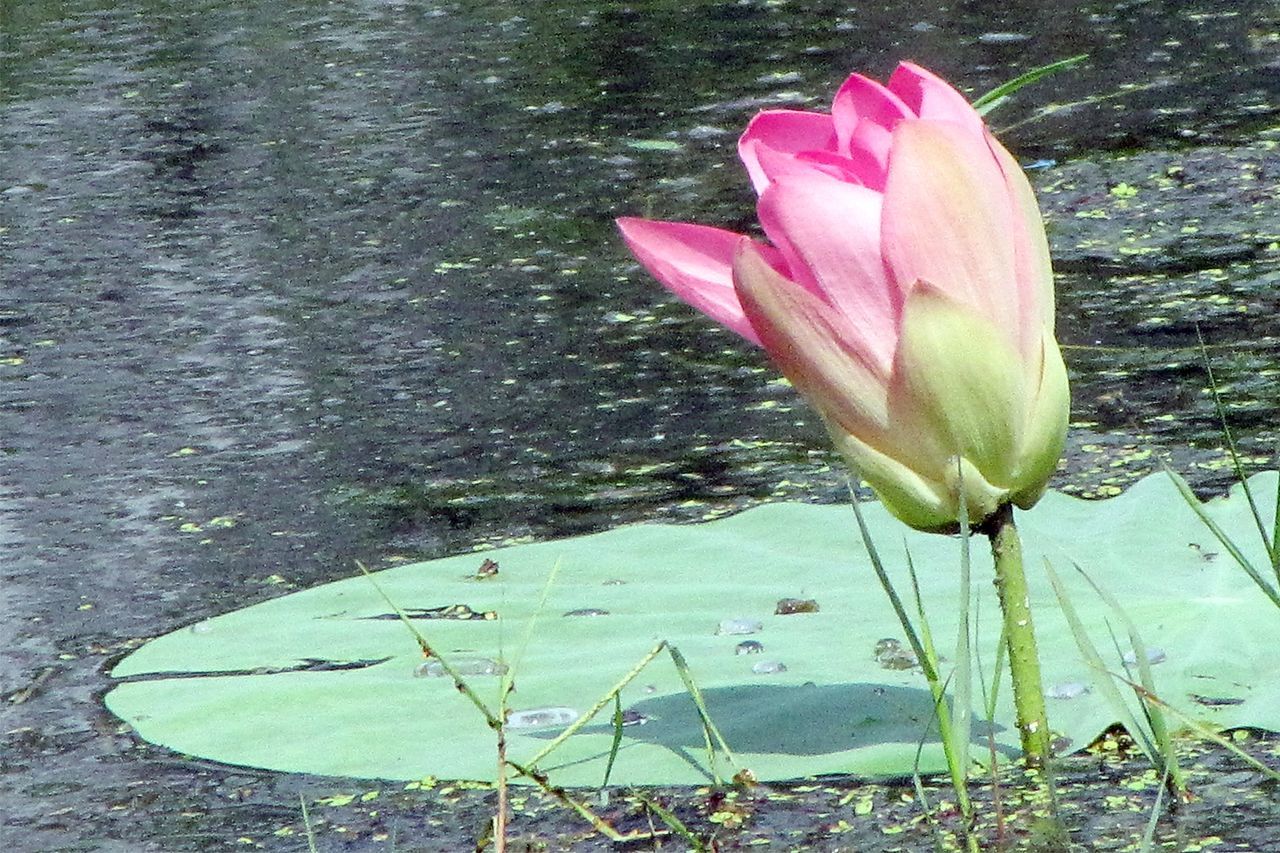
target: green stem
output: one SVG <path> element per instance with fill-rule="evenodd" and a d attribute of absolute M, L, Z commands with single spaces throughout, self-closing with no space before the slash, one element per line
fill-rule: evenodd
<path fill-rule="evenodd" d="M 1050 756 L 1050 740 L 1037 650 L 1020 540 L 1014 523 L 1012 506 L 1005 504 L 983 526 L 990 539 L 995 566 L 996 584 L 1003 614 L 1018 727 L 1023 751 L 1028 766 L 1043 767 Z"/>

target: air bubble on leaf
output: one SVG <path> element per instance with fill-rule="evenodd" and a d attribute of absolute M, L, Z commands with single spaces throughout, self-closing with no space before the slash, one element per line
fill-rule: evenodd
<path fill-rule="evenodd" d="M 609 615 L 609 611 L 599 608 L 580 608 L 568 611 L 562 614 L 564 617 L 593 617 Z"/>
<path fill-rule="evenodd" d="M 203 620 L 205 621 L 198 622 L 190 626 L 189 631 L 194 634 L 207 634 L 212 632 L 213 626 L 209 620 Z"/>
<path fill-rule="evenodd" d="M 1045 693 L 1046 697 L 1052 699 L 1060 699 L 1067 700 L 1077 698 L 1091 691 L 1089 686 L 1083 682 L 1069 681 L 1055 684 L 1050 686 Z"/>
<path fill-rule="evenodd" d="M 754 640 L 746 640 L 737 644 L 735 648 L 735 655 L 761 654 L 764 650 L 764 646 L 759 642 Z"/>
<path fill-rule="evenodd" d="M 1147 662 L 1152 665 L 1164 662 L 1167 658 L 1166 652 L 1162 648 L 1156 647 L 1149 647 L 1146 652 Z M 1137 664 L 1137 657 L 1135 653 L 1131 651 L 1123 654 L 1123 662 L 1127 665 L 1132 666 Z"/>
<path fill-rule="evenodd" d="M 782 662 L 776 661 L 760 661 L 752 666 L 751 671 L 756 674 L 764 675 L 781 673 L 787 671 L 787 667 Z"/>
<path fill-rule="evenodd" d="M 507 665 L 487 658 L 458 658 L 450 662 L 456 674 L 461 677 L 491 676 L 505 674 L 508 669 Z M 448 673 L 439 659 L 433 658 L 416 665 L 413 673 L 415 677 L 449 677 Z"/>
<path fill-rule="evenodd" d="M 717 633 L 723 635 L 743 635 L 757 633 L 763 629 L 763 624 L 760 620 L 748 618 L 733 618 L 722 620 L 719 624 Z"/>
<path fill-rule="evenodd" d="M 579 712 L 572 708 L 557 706 L 512 711 L 507 718 L 506 727 L 510 729 L 529 729 L 555 727 L 563 727 L 571 724 L 579 718 Z"/>

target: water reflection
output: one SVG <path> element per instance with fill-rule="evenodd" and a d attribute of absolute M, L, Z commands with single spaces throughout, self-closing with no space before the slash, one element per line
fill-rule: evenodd
<path fill-rule="evenodd" d="M 1097 159 L 1103 150 L 1245 141 L 1276 120 L 1275 44 L 1229 3 L 1001 7 L 880 4 L 802 9 L 781 3 L 357 3 L 321 7 L 199 2 L 169 9 L 85 1 L 76 4 L 4 3 L 5 308 L 23 319 L 0 328 L 2 347 L 16 359 L 1 386 L 9 404 L 61 418 L 52 438 L 64 449 L 94 443 L 102 459 L 95 467 L 22 461 L 51 433 L 37 421 L 10 440 L 33 482 L 84 481 L 86 495 L 143 489 L 152 497 L 131 516 L 144 529 L 167 515 L 242 513 L 238 554 L 266 563 L 327 547 L 342 555 L 353 541 L 430 552 L 468 546 L 481 537 L 571 532 L 664 513 L 692 519 L 739 502 L 778 495 L 838 497 L 843 486 L 819 426 L 757 354 L 673 302 L 629 262 L 613 235 L 611 217 L 626 212 L 752 228 L 750 195 L 732 151 L 745 119 L 766 104 L 823 105 L 850 68 L 880 73 L 911 56 L 980 91 L 1060 53 L 1091 52 L 1088 66 L 1031 90 L 996 116 L 1012 149 L 1059 164 L 1037 172 L 1063 267 L 1063 340 L 1093 348 L 1068 353 L 1078 375 L 1078 417 L 1097 433 L 1214 441 L 1212 415 L 1186 334 L 1189 318 L 1231 353 L 1219 366 L 1242 418 L 1247 451 L 1274 439 L 1275 336 L 1256 318 L 1276 316 L 1274 235 L 1255 222 L 1244 255 L 1213 259 L 1189 239 L 1156 244 L 1155 268 L 1133 269 L 1124 231 L 1149 208 L 1107 209 L 1110 220 L 1079 218 L 1129 173 Z M 1177 422 L 1152 420 L 1173 401 Z M 1140 223 L 1161 236 L 1162 213 Z M 1205 160 L 1194 179 L 1218 175 Z"/>

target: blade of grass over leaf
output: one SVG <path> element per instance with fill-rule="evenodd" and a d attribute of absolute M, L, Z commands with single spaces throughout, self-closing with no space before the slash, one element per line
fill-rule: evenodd
<path fill-rule="evenodd" d="M 1122 694 L 1108 673 L 1108 668 L 1088 634 L 1060 578 L 1047 558 L 1044 562 L 1045 571 L 1078 648 L 1087 665 L 1095 674 L 1094 685 L 1111 707 L 1113 713 L 1130 734 L 1148 759 L 1154 764 L 1158 762 L 1158 751 L 1144 727 L 1139 726 Z"/>
<path fill-rule="evenodd" d="M 536 623 L 545 610 L 551 591 L 562 564 L 562 559 L 557 559 L 553 564 L 545 582 L 537 605 L 527 620 L 522 640 L 510 665 L 504 673 L 500 694 L 504 697 L 512 690 L 515 674 L 531 642 Z"/>
<path fill-rule="evenodd" d="M 972 812 L 967 789 L 968 761 L 962 764 L 953 739 L 954 733 L 946 700 L 945 687 L 939 674 L 937 657 L 924 608 L 921 593 L 910 552 L 906 551 L 907 566 L 917 604 L 921 625 L 919 633 L 914 626 L 885 568 L 861 510 L 852 482 L 847 482 L 851 503 L 863 542 L 874 570 L 889 599 L 901 626 L 924 673 L 933 700 L 934 710 L 938 720 L 945 761 L 960 806 L 966 817 Z M 919 751 L 916 759 L 918 768 Z"/>
<path fill-rule="evenodd" d="M 602 803 L 607 801 L 607 789 L 610 776 L 622 741 L 623 733 L 624 716 L 619 693 L 614 693 L 614 711 L 612 720 L 613 730 L 613 737 L 602 781 L 600 786 Z"/>
<path fill-rule="evenodd" d="M 1146 694 L 1155 694 L 1154 679 L 1146 646 L 1136 625 L 1117 599 L 1107 590 L 1099 584 L 1078 564 L 1074 564 L 1075 569 L 1113 613 L 1124 628 L 1129 640 L 1130 647 L 1134 655 L 1141 682 Z M 1163 770 L 1167 774 L 1175 792 L 1181 797 L 1185 795 L 1186 783 L 1178 763 L 1175 746 L 1159 706 L 1143 701 L 1142 706 L 1146 715 L 1153 741 L 1160 750 L 1163 757 Z"/>
<path fill-rule="evenodd" d="M 416 640 L 425 657 L 434 658 L 453 682 L 458 691 L 467 697 L 481 713 L 490 727 L 496 729 L 505 723 L 500 714 L 495 714 L 465 681 L 455 667 L 429 644 L 424 635 L 412 622 L 404 612 L 386 593 L 366 566 L 360 561 L 356 561 L 357 567 Z"/>
<path fill-rule="evenodd" d="M 1273 587 L 1217 522 L 1211 516 L 1183 478 L 1171 469 L 1168 465 L 1164 465 L 1164 469 L 1187 504 L 1214 535 L 1235 561 L 1276 606 L 1280 608 L 1280 590 Z"/>
<path fill-rule="evenodd" d="M 1276 573 L 1278 583 L 1280 580 L 1280 555 L 1275 551 L 1280 542 L 1275 541 L 1275 533 L 1280 527 L 1274 526 L 1269 537 L 1267 528 L 1248 482 L 1233 434 L 1229 424 L 1216 379 L 1201 330 L 1197 323 L 1196 330 L 1202 358 L 1220 426 L 1237 479 L 1241 484 L 1252 515 L 1272 566 Z M 1280 519 L 1280 502 L 1277 502 L 1277 519 Z"/>
<path fill-rule="evenodd" d="M 879 555 L 860 507 L 859 501 L 851 483 L 847 483 L 854 513 L 856 518 L 861 536 L 873 568 L 882 587 L 886 593 L 914 654 L 921 663 L 926 678 L 931 682 L 940 680 L 938 674 L 929 663 L 924 647 L 889 576 Z"/>
<path fill-rule="evenodd" d="M 717 744 L 724 754 L 731 767 L 737 768 L 737 763 L 728 745 L 711 718 L 701 692 L 694 680 L 686 659 L 674 646 L 666 644 L 666 648 L 674 663 L 678 673 L 696 708 L 702 725 L 714 781 L 718 785 L 722 784 L 715 762 L 716 753 L 713 744 Z"/>
<path fill-rule="evenodd" d="M 1153 693 L 1147 693 L 1144 687 L 1125 676 L 1114 672 L 1106 672 L 1108 676 L 1126 684 L 1138 694 L 1151 703 L 1159 705 L 1162 709 L 1177 717 L 1181 723 L 1201 737 L 1214 743 L 1229 751 L 1244 762 L 1276 782 L 1280 782 L 1280 771 L 1271 768 L 1243 750 L 1229 738 L 1224 737 L 1215 729 L 1202 722 L 1194 715 L 1186 712 Z"/>
<path fill-rule="evenodd" d="M 1080 54 L 1035 68 L 985 93 L 973 101 L 973 106 L 981 115 L 985 115 L 1018 90 L 1037 81 L 1046 76 L 1074 67 L 1088 58 L 1088 54 Z"/>
<path fill-rule="evenodd" d="M 532 757 L 525 762 L 529 767 L 537 767 L 541 761 L 562 743 L 585 726 L 631 682 L 637 677 L 650 662 L 668 648 L 666 641 L 661 641 L 647 653 L 585 713 L 561 732 Z"/>

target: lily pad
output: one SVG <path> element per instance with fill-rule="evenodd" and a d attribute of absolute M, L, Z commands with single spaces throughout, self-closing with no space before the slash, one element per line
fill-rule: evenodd
<path fill-rule="evenodd" d="M 911 773 L 917 762 L 925 773 L 945 767 L 931 724 L 932 706 L 920 670 L 877 660 L 877 642 L 902 634 L 875 579 L 848 506 L 776 503 L 703 524 L 630 526 L 583 537 L 511 547 L 401 566 L 378 573 L 378 585 L 405 611 L 437 650 L 469 667 L 471 685 L 496 707 L 500 672 L 509 666 L 516 684 L 509 704 L 553 725 L 509 730 L 508 754 L 518 762 L 537 753 L 573 713 L 584 713 L 661 640 L 679 647 L 736 759 L 763 780 L 837 773 L 884 777 Z M 147 740 L 202 758 L 269 769 L 355 777 L 493 779 L 496 766 L 494 733 L 448 678 L 430 676 L 416 642 L 366 578 L 356 577 L 247 607 L 152 640 L 117 664 L 107 705 Z M 1104 607 L 1071 565 L 1076 562 L 1119 597 L 1149 646 L 1163 656 L 1153 669 L 1161 696 L 1214 726 L 1280 729 L 1280 659 L 1274 653 L 1280 613 L 1222 550 L 1165 476 L 1157 474 L 1109 501 L 1088 501 L 1050 492 L 1033 511 L 1020 514 L 1052 726 L 1074 748 L 1083 747 L 1114 721 L 1079 654 L 1039 567 L 1052 560 L 1100 649 L 1113 649 Z M 711 776 L 698 715 L 669 657 L 655 658 L 621 693 L 629 718 L 611 780 L 623 784 L 705 783 Z M 889 570 L 906 585 L 905 550 L 911 550 L 934 634 L 945 650 L 956 632 L 958 539 L 910 532 L 874 503 L 866 514 Z M 608 710 L 540 763 L 556 783 L 600 785 L 613 736 Z M 983 669 L 989 678 L 1000 624 L 984 543 L 975 539 L 975 595 Z M 1240 489 L 1208 510 L 1260 565 L 1265 556 Z M 994 719 L 974 726 L 981 758 L 991 733 L 1002 754 L 1017 754 L 1007 675 Z M 1276 490 L 1274 471 L 1251 480 L 1269 515 Z M 794 612 L 784 598 L 814 603 Z"/>

